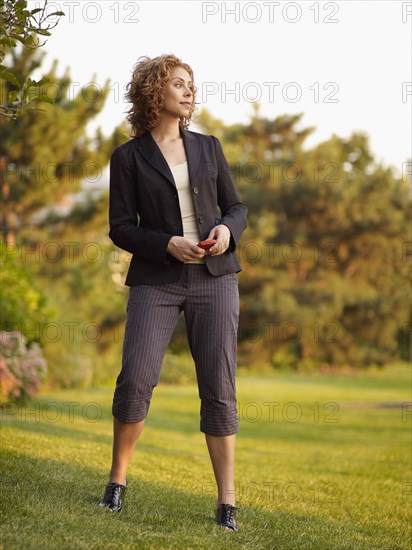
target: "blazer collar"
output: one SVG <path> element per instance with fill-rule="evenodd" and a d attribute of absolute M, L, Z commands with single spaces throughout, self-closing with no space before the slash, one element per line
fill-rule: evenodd
<path fill-rule="evenodd" d="M 137 145 L 143 157 L 176 188 L 176 185 L 172 173 L 168 164 L 159 147 L 149 131 L 137 137 Z M 196 172 L 198 168 L 200 159 L 200 143 L 198 138 L 194 133 L 179 127 L 180 134 L 183 140 L 188 166 L 190 182 L 194 182 L 196 177 Z"/>

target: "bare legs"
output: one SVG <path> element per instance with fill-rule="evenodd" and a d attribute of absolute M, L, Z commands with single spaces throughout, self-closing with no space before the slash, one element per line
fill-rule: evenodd
<path fill-rule="evenodd" d="M 218 490 L 218 504 L 223 503 L 235 505 L 234 463 L 235 445 L 235 435 L 223 436 L 214 436 L 205 434 L 207 444 L 213 468 Z"/>
<path fill-rule="evenodd" d="M 205 433 L 205 437 L 215 476 L 218 492 L 218 503 L 223 503 L 235 505 L 234 462 L 235 446 L 235 435 L 225 436 L 213 436 Z M 124 485 L 126 480 L 128 466 L 131 459 L 137 442 L 142 432 L 145 420 L 135 423 L 124 423 L 114 418 L 113 421 L 113 438 L 112 465 L 109 477 L 109 482 L 119 483 Z"/>
<path fill-rule="evenodd" d="M 113 440 L 112 461 L 112 465 L 109 477 L 109 482 L 119 483 L 125 486 L 128 465 L 131 459 L 137 442 L 143 429 L 145 420 L 135 423 L 124 423 L 114 418 L 113 421 Z"/>

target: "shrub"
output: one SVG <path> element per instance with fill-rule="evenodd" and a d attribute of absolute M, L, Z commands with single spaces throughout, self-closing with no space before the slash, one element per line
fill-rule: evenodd
<path fill-rule="evenodd" d="M 178 384 L 182 385 L 196 383 L 196 374 L 194 361 L 191 355 L 186 353 L 176 354 L 166 352 L 163 362 L 160 377 L 160 383 L 171 384 Z"/>
<path fill-rule="evenodd" d="M 25 336 L 19 332 L 10 332 L 2 331 L 0 334 L 0 401 L 12 400 L 17 401 L 21 401 L 28 397 L 34 397 L 37 393 L 40 387 L 41 382 L 44 378 L 47 372 L 47 364 L 42 354 L 41 349 L 38 343 L 34 342 L 28 348 Z"/>
<path fill-rule="evenodd" d="M 43 328 L 56 313 L 49 307 L 44 293 L 34 281 L 29 265 L 22 262 L 18 257 L 9 252 L 5 244 L 0 239 L 1 267 L 0 302 L 1 306 L 0 325 L 0 330 L 11 332 L 18 331 L 24 334 L 28 343 L 38 341 L 43 345 Z"/>

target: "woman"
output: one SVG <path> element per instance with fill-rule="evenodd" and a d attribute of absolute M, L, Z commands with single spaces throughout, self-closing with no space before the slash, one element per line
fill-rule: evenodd
<path fill-rule="evenodd" d="M 130 286 L 121 370 L 116 382 L 113 401 L 114 432 L 112 465 L 107 486 L 100 504 L 113 511 L 121 511 L 127 484 L 127 468 L 147 415 L 153 390 L 158 382 L 162 361 L 180 313 L 184 311 L 189 344 L 195 364 L 201 402 L 200 430 L 204 433 L 217 485 L 216 522 L 229 531 L 236 531 L 234 469 L 235 436 L 238 430 L 235 379 L 239 300 L 237 274 L 241 269 L 234 252 L 246 225 L 247 210 L 235 187 L 220 142 L 216 137 L 187 130 L 195 107 L 196 92 L 192 69 L 172 54 L 153 58 L 141 57 L 135 65 L 131 82 L 127 86 L 126 99 L 133 104 L 127 116 L 135 136 L 114 150 L 110 160 L 110 237 L 115 244 L 133 255 L 125 284 Z M 198 242 L 211 239 L 217 241 L 207 251 Z"/>

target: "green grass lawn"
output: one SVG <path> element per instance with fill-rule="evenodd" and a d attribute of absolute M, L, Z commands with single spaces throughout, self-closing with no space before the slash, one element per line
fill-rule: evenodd
<path fill-rule="evenodd" d="M 196 548 L 213 549 L 411 549 L 411 445 L 410 368 L 398 366 L 381 373 L 351 376 L 281 374 L 262 377 L 237 377 L 240 427 L 236 445 L 236 468 L 239 533 L 226 533 L 212 522 L 216 499 L 212 473 L 203 434 L 199 432 L 199 405 L 197 387 L 157 386 L 147 421 L 129 470 L 129 486 L 124 509 L 120 514 L 112 514 L 96 505 L 107 481 L 111 455 L 112 433 L 111 403 L 113 387 L 83 391 L 56 391 L 41 395 L 36 403 L 20 409 L 10 406 L 4 409 L 1 427 L 1 549 L 125 549 L 131 548 L 182 549 Z"/>

